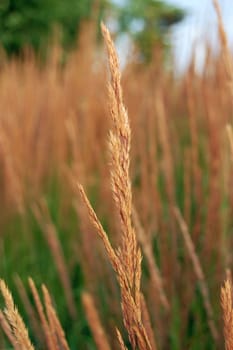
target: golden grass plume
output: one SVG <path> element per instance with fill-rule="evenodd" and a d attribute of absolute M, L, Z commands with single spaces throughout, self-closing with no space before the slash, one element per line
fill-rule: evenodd
<path fill-rule="evenodd" d="M 227 278 L 222 288 L 221 289 L 221 302 L 223 314 L 224 328 L 225 348 L 227 350 L 232 350 L 233 348 L 233 291 L 232 282 L 230 278 Z"/>
<path fill-rule="evenodd" d="M 121 245 L 117 250 L 113 249 L 107 235 L 99 221 L 81 185 L 79 185 L 81 196 L 88 210 L 90 218 L 97 230 L 104 243 L 109 258 L 116 273 L 120 285 L 121 293 L 121 302 L 124 325 L 127 330 L 133 349 L 152 349 L 151 345 L 142 322 L 141 297 L 140 291 L 141 269 L 141 253 L 137 243 L 135 231 L 132 224 L 132 198 L 131 183 L 129 174 L 131 134 L 129 123 L 128 115 L 123 102 L 122 91 L 120 79 L 120 69 L 117 54 L 109 32 L 106 27 L 102 24 L 102 32 L 105 42 L 107 48 L 110 72 L 110 83 L 108 87 L 110 113 L 112 124 L 112 129 L 110 133 L 108 145 L 111 165 L 111 181 L 113 197 L 120 220 L 122 234 Z"/>
<path fill-rule="evenodd" d="M 1 315 L 0 319 L 2 327 L 15 349 L 20 350 L 35 350 L 29 338 L 28 331 L 21 316 L 20 315 L 15 305 L 11 294 L 7 286 L 3 280 L 0 280 L 0 289 L 4 299 L 5 303 L 5 307 L 3 311 L 1 311 Z"/>

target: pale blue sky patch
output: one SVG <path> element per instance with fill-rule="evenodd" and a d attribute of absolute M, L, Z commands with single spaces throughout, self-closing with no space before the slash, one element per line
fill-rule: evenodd
<path fill-rule="evenodd" d="M 202 69 L 206 55 L 206 42 L 216 53 L 219 46 L 217 27 L 217 18 L 213 7 L 212 0 L 166 0 L 166 2 L 184 8 L 187 12 L 187 16 L 180 24 L 173 26 L 171 33 L 173 53 L 174 54 L 176 66 L 178 71 L 183 71 L 188 65 L 192 56 L 195 47 L 195 57 L 196 67 L 199 72 Z M 233 42 L 233 4 L 232 0 L 220 0 L 219 2 L 221 7 L 224 25 L 229 39 L 230 44 Z"/>
<path fill-rule="evenodd" d="M 212 4 L 212 0 L 166 0 L 165 2 L 169 4 L 176 5 L 186 10 L 187 14 L 186 18 L 180 23 L 173 26 L 170 32 L 173 53 L 177 71 L 182 72 L 188 65 L 192 56 L 194 47 L 195 47 L 196 66 L 197 70 L 201 70 L 205 59 L 206 41 L 212 47 L 214 51 L 218 51 L 218 44 L 217 21 L 215 12 Z M 224 25 L 231 45 L 233 41 L 233 0 L 219 0 L 222 11 Z M 118 39 L 118 46 L 122 63 L 126 62 L 126 56 L 129 49 L 129 41 L 125 35 L 122 41 Z M 115 3 L 120 4 L 124 4 L 126 0 L 114 0 Z"/>

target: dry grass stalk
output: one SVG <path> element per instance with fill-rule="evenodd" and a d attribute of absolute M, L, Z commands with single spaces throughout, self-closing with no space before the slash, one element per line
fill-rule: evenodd
<path fill-rule="evenodd" d="M 213 0 L 213 4 L 215 8 L 218 20 L 218 28 L 220 40 L 222 45 L 223 57 L 224 62 L 226 71 L 228 77 L 230 90 L 232 96 L 233 98 L 233 64 L 228 42 L 227 36 L 224 27 L 221 11 L 218 0 Z"/>
<path fill-rule="evenodd" d="M 228 125 L 227 124 L 226 128 L 229 141 L 231 154 L 233 160 L 233 133 L 232 126 Z"/>
<path fill-rule="evenodd" d="M 166 310 L 169 310 L 169 303 L 166 295 L 164 290 L 163 283 L 160 273 L 153 254 L 151 242 L 147 238 L 140 221 L 136 210 L 133 206 L 133 210 L 132 215 L 137 235 L 139 241 L 142 246 L 143 251 L 148 263 L 151 278 L 155 287 L 158 291 L 159 296 L 161 303 Z"/>
<path fill-rule="evenodd" d="M 35 335 L 40 342 L 41 340 L 41 335 L 42 337 L 41 330 L 36 313 L 31 303 L 27 293 L 20 277 L 16 275 L 15 278 L 15 283 L 19 294 L 24 306 L 27 313 L 29 317 L 31 325 L 33 329 Z"/>
<path fill-rule="evenodd" d="M 4 128 L 1 124 L 0 139 L 0 157 L 3 157 L 4 162 L 3 166 L 6 184 L 5 187 L 7 192 L 6 194 L 8 198 L 7 199 L 10 203 L 14 205 L 17 211 L 22 215 L 24 214 L 24 198 L 22 186 L 20 178 L 17 173 L 12 150 L 10 148 L 6 133 L 3 132 Z"/>
<path fill-rule="evenodd" d="M 222 127 L 219 122 L 219 120 L 216 116 L 217 107 L 212 97 L 211 92 L 206 89 L 205 94 L 206 101 L 207 100 L 213 101 L 212 103 L 206 104 L 207 121 L 207 125 L 209 130 L 208 146 L 209 160 L 209 166 L 210 180 L 209 180 L 207 201 L 206 205 L 208 209 L 207 213 L 205 229 L 204 246 L 203 252 L 208 256 L 215 254 L 216 258 L 218 272 L 217 270 L 216 273 L 221 273 L 221 262 L 220 251 L 219 247 L 222 239 L 221 234 L 220 221 L 221 203 L 220 180 L 219 182 L 221 165 L 221 152 L 220 136 Z"/>
<path fill-rule="evenodd" d="M 108 145 L 109 149 L 111 166 L 111 180 L 113 196 L 115 201 L 121 222 L 122 228 L 122 263 L 129 278 L 130 288 L 135 284 L 135 273 L 137 270 L 137 247 L 136 236 L 132 226 L 131 218 L 132 208 L 132 198 L 131 185 L 129 173 L 131 134 L 128 117 L 123 101 L 121 85 L 119 64 L 115 49 L 108 31 L 103 25 L 102 30 L 108 52 L 109 65 L 110 67 L 111 82 L 108 87 L 109 91 L 109 95 L 110 113 L 112 121 L 112 129 L 110 133 L 109 141 Z"/>
<path fill-rule="evenodd" d="M 180 227 L 188 254 L 192 262 L 195 274 L 200 286 L 200 290 L 203 298 L 204 305 L 208 319 L 208 324 L 213 338 L 216 343 L 219 337 L 218 332 L 215 325 L 213 317 L 213 311 L 210 300 L 208 287 L 204 273 L 193 243 L 187 226 L 178 208 L 174 207 L 174 212 L 176 219 Z"/>
<path fill-rule="evenodd" d="M 77 141 L 78 139 L 78 133 L 77 128 L 75 122 L 75 117 L 72 112 L 70 117 L 65 121 L 65 125 L 67 132 L 68 140 L 69 138 L 72 153 L 73 163 L 72 169 L 74 174 L 84 181 L 85 179 L 85 175 L 84 177 L 85 172 L 84 165 L 84 161 L 82 157 L 79 145 Z M 71 178 L 70 181 L 72 181 L 73 182 Z M 76 185 L 75 188 L 76 190 Z"/>
<path fill-rule="evenodd" d="M 69 277 L 69 272 L 66 264 L 64 255 L 61 244 L 58 238 L 58 234 L 56 228 L 51 219 L 47 204 L 45 200 L 41 200 L 38 205 L 39 206 L 33 205 L 33 212 L 42 230 L 47 241 L 56 265 L 58 273 L 64 292 L 66 299 L 67 304 L 70 315 L 74 320 L 77 316 L 76 308 L 71 284 Z"/>
<path fill-rule="evenodd" d="M 4 299 L 5 303 L 5 307 L 2 313 L 2 317 L 1 317 L 3 328 L 8 336 L 10 330 L 12 335 L 9 339 L 14 342 L 15 349 L 22 350 L 35 350 L 29 338 L 28 331 L 16 307 L 15 307 L 13 299 L 11 294 L 4 281 L 0 279 L 0 289 Z"/>
<path fill-rule="evenodd" d="M 97 282 L 98 278 L 98 273 L 96 273 L 96 268 L 97 268 L 95 256 L 93 253 L 93 247 L 97 242 L 98 238 L 91 222 L 90 221 L 86 211 L 86 207 L 84 207 L 82 202 L 76 197 L 77 193 L 77 177 L 83 179 L 85 182 L 85 177 L 82 176 L 83 173 L 78 171 L 79 165 L 76 166 L 76 161 L 72 169 L 65 168 L 65 174 L 70 184 L 72 192 L 75 194 L 75 198 L 73 201 L 73 207 L 79 219 L 79 228 L 81 233 L 80 237 L 80 241 L 77 241 L 75 246 L 77 250 L 77 254 L 80 256 L 80 262 L 82 265 L 83 271 L 86 278 L 86 283 L 90 283 L 87 289 L 91 288 Z M 90 246 L 90 240 L 93 243 Z"/>
<path fill-rule="evenodd" d="M 165 178 L 167 194 L 170 206 L 173 206 L 175 202 L 175 195 L 174 174 L 174 167 L 173 162 L 174 158 L 172 154 L 171 145 L 171 140 L 169 132 L 169 125 L 166 119 L 166 112 L 164 102 L 164 98 L 160 91 L 158 90 L 155 102 L 155 106 L 157 114 L 158 125 L 158 129 L 161 147 L 162 148 L 164 161 L 163 164 L 162 163 Z"/>
<path fill-rule="evenodd" d="M 42 328 L 44 333 L 47 347 L 48 350 L 52 350 L 56 349 L 56 343 L 54 337 L 54 333 L 53 335 L 50 331 L 50 328 L 45 315 L 44 313 L 44 309 L 42 304 L 37 290 L 33 280 L 30 277 L 29 279 L 29 285 L 31 289 L 32 293 L 35 303 L 37 310 L 41 323 Z"/>
<path fill-rule="evenodd" d="M 19 349 L 19 346 L 18 346 L 16 341 L 15 338 L 12 333 L 11 328 L 2 311 L 0 311 L 0 324 L 2 328 L 2 329 L 6 335 L 8 339 L 12 345 L 14 349 Z"/>
<path fill-rule="evenodd" d="M 192 81 L 194 77 L 192 76 L 194 75 L 193 70 L 190 70 L 187 77 L 185 82 L 186 86 L 187 96 L 187 106 L 189 114 L 189 125 L 191 141 L 191 146 L 190 155 L 191 161 L 190 166 L 192 170 L 192 173 L 194 185 L 194 193 L 197 203 L 201 203 L 203 195 L 202 193 L 201 178 L 201 171 L 199 163 L 198 150 L 199 144 L 197 119 L 196 102 Z M 194 236 L 195 242 L 199 236 L 201 227 L 201 217 L 200 206 L 197 206 L 197 210 L 194 231 Z M 191 198 L 187 192 L 186 201 Z M 185 171 L 185 176 L 187 176 L 187 171 Z"/>
<path fill-rule="evenodd" d="M 105 231 L 98 218 L 87 197 L 83 188 L 79 183 L 78 186 L 79 192 L 83 201 L 86 206 L 88 213 L 92 223 L 96 229 L 98 234 L 102 240 L 104 245 L 110 261 L 115 271 L 118 271 L 120 266 L 119 263 L 118 257 L 117 257 L 116 253 L 112 247 L 106 232 Z"/>
<path fill-rule="evenodd" d="M 119 330 L 116 328 L 116 331 L 119 344 L 121 350 L 128 350 L 124 343 L 122 336 Z"/>
<path fill-rule="evenodd" d="M 87 207 L 91 219 L 103 241 L 110 260 L 116 272 L 121 291 L 122 307 L 124 325 L 127 330 L 133 349 L 139 348 L 144 350 L 152 348 L 142 322 L 142 316 L 140 294 L 141 266 L 141 253 L 137 246 L 136 236 L 133 228 L 131 219 L 132 211 L 132 201 L 131 184 L 129 174 L 129 167 L 130 159 L 129 154 L 130 150 L 131 132 L 127 113 L 123 103 L 119 64 L 116 52 L 108 30 L 103 24 L 102 30 L 108 53 L 111 81 L 109 85 L 109 97 L 110 111 L 113 127 L 111 131 L 108 144 L 111 162 L 111 180 L 113 196 L 120 219 L 122 232 L 122 245 L 116 250 L 113 249 L 109 240 L 88 200 L 82 187 L 79 188 L 82 198 Z"/>
<path fill-rule="evenodd" d="M 185 169 L 184 178 L 184 191 L 185 195 L 184 202 L 184 217 L 186 222 L 188 226 L 189 227 L 191 220 L 191 175 L 191 168 L 192 164 L 190 158 L 190 156 L 191 152 L 189 148 L 185 153 L 184 158 Z"/>
<path fill-rule="evenodd" d="M 141 295 L 141 301 L 142 315 L 143 323 L 145 327 L 147 333 L 151 344 L 153 349 L 157 349 L 158 348 L 155 342 L 154 334 L 148 309 L 145 299 L 142 293 Z"/>
<path fill-rule="evenodd" d="M 55 334 L 57 347 L 55 348 L 58 350 L 62 349 L 63 350 L 69 350 L 69 348 L 65 335 L 64 331 L 58 318 L 55 310 L 52 303 L 51 297 L 45 285 L 42 285 L 42 289 L 44 297 L 44 302 L 48 319 L 49 321 L 49 325 L 51 333 Z"/>
<path fill-rule="evenodd" d="M 149 344 L 145 332 L 142 326 L 143 333 L 140 331 L 141 321 L 140 290 L 141 266 L 141 253 L 137 246 L 136 235 L 132 225 L 131 217 L 132 213 L 132 196 L 129 172 L 130 157 L 131 133 L 128 116 L 123 101 L 121 85 L 119 64 L 115 49 L 109 33 L 106 27 L 102 24 L 102 31 L 105 41 L 108 53 L 111 81 L 109 85 L 109 96 L 110 112 L 113 125 L 113 129 L 110 133 L 109 144 L 108 143 L 111 163 L 111 178 L 113 197 L 116 204 L 121 222 L 122 230 L 122 247 L 117 251 L 120 264 L 125 272 L 124 280 L 122 286 L 122 303 L 124 322 L 129 334 L 133 347 L 135 347 L 137 342 L 142 343 L 141 346 L 147 348 Z M 137 339 L 140 333 L 142 337 L 142 341 Z M 136 327 L 136 332 L 132 331 L 132 326 Z M 136 321 L 134 314 L 135 310 L 137 314 Z M 132 298 L 130 304 L 128 302 Z"/>
<path fill-rule="evenodd" d="M 43 289 L 44 286 L 42 286 L 42 290 L 44 298 L 44 305 L 46 312 L 47 320 L 49 328 L 50 333 L 52 336 L 54 344 L 54 350 L 57 349 L 59 349 L 59 345 L 57 337 L 56 331 L 53 320 L 52 308 L 52 304 L 51 303 L 49 299 L 48 301 L 48 297 L 46 292 L 48 292 Z"/>
<path fill-rule="evenodd" d="M 159 176 L 159 162 L 157 158 L 157 154 L 158 150 L 157 140 L 155 136 L 155 133 L 157 129 L 156 125 L 156 121 L 154 117 L 154 98 L 151 98 L 151 106 L 148 107 L 148 113 L 149 115 L 147 129 L 145 139 L 148 140 L 148 164 L 149 170 L 148 168 L 149 183 L 147 188 L 149 192 L 145 195 L 147 198 L 148 204 L 150 208 L 150 212 L 152 216 L 154 222 L 154 226 L 155 232 L 159 230 L 160 223 L 162 215 L 162 208 L 159 196 L 159 192 L 157 187 L 155 183 Z M 151 206 L 151 202 L 153 202 L 155 206 Z M 150 196 L 151 200 L 152 201 L 148 200 L 148 196 Z M 139 142 L 140 149 L 142 145 Z M 147 118 L 144 119 L 147 120 Z"/>
<path fill-rule="evenodd" d="M 156 114 L 158 125 L 158 134 L 160 142 L 162 152 L 163 156 L 161 166 L 163 172 L 164 178 L 166 184 L 165 188 L 168 200 L 168 206 L 169 214 L 170 218 L 168 223 L 169 227 L 170 237 L 170 249 L 171 253 L 167 259 L 167 264 L 172 275 L 177 276 L 177 242 L 175 228 L 175 224 L 173 216 L 172 209 L 175 204 L 176 199 L 175 198 L 174 168 L 174 152 L 172 153 L 171 145 L 172 143 L 171 138 L 171 134 L 169 129 L 170 125 L 167 121 L 167 118 L 163 93 L 158 89 L 155 99 L 155 106 Z M 170 296 L 173 291 L 174 285 L 172 280 L 170 278 L 167 290 Z"/>
<path fill-rule="evenodd" d="M 232 282 L 228 277 L 225 282 L 223 287 L 221 289 L 221 303 L 223 312 L 224 328 L 225 348 L 227 350 L 232 350 L 233 348 L 233 297 L 233 293 Z"/>
<path fill-rule="evenodd" d="M 110 346 L 105 332 L 102 326 L 94 301 L 92 297 L 89 293 L 85 292 L 82 295 L 82 301 L 85 311 L 86 316 L 94 338 L 96 345 L 99 350 L 110 350 Z"/>

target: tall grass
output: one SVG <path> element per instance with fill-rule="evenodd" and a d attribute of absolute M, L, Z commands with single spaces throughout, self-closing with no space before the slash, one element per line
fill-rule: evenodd
<path fill-rule="evenodd" d="M 42 68 L 30 53 L 24 62 L 3 60 L 0 75 L 0 164 L 1 215 L 0 222 L 1 277 L 5 279 L 19 308 L 15 308 L 10 291 L 3 281 L 0 286 L 6 306 L 0 314 L 1 327 L 7 336 L 0 336 L 0 348 L 6 348 L 10 343 L 17 349 L 96 349 L 214 349 L 223 348 L 224 338 L 227 350 L 232 347 L 232 286 L 230 276 L 222 288 L 220 304 L 220 291 L 226 268 L 232 269 L 232 241 L 231 233 L 233 213 L 232 160 L 232 61 L 221 19 L 220 9 L 215 1 L 219 22 L 219 30 L 222 49 L 219 56 L 207 55 L 203 74 L 197 73 L 193 61 L 184 76 L 175 79 L 174 68 L 168 71 L 163 65 L 161 52 L 155 52 L 155 58 L 146 69 L 132 59 L 124 69 L 121 78 L 116 51 L 106 27 L 102 28 L 108 54 L 109 72 L 105 68 L 105 55 L 93 45 L 94 30 L 91 23 L 86 23 L 83 29 L 79 48 L 64 67 L 60 64 L 59 49 L 55 48 L 47 65 Z M 77 188 L 77 181 L 84 186 L 79 186 L 82 201 Z M 34 277 L 27 284 L 28 275 Z M 42 285 L 41 291 L 36 289 L 36 285 Z M 223 322 L 220 308 L 222 304 Z"/>

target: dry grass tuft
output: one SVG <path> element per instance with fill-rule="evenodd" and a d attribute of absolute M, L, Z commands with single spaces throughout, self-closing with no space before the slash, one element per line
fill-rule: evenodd
<path fill-rule="evenodd" d="M 19 276 L 16 275 L 14 281 L 15 279 L 15 283 L 22 302 L 27 313 L 29 317 L 31 326 L 34 332 L 34 334 L 37 338 L 39 341 L 44 338 L 43 337 L 39 321 L 34 308 L 33 307 L 31 302 L 24 285 L 22 281 Z"/>
<path fill-rule="evenodd" d="M 38 292 L 34 282 L 30 277 L 29 280 L 29 285 L 31 289 L 37 310 L 45 338 L 46 345 L 48 350 L 69 350 L 68 344 L 66 340 L 65 334 L 63 329 L 58 318 L 52 302 L 51 297 L 45 285 L 42 285 L 42 290 L 44 298 L 44 302 L 46 313 L 44 312 L 44 308 L 42 303 Z"/>
<path fill-rule="evenodd" d="M 56 342 L 54 336 L 54 335 L 51 331 L 50 333 L 50 328 L 44 312 L 44 309 L 38 292 L 34 282 L 31 277 L 30 279 L 29 277 L 29 285 L 31 290 L 39 317 L 45 338 L 45 340 L 47 347 L 48 350 L 52 350 L 56 349 Z"/>
<path fill-rule="evenodd" d="M 5 303 L 5 307 L 3 311 L 1 311 L 1 315 L 0 319 L 2 327 L 15 349 L 20 350 L 35 350 L 29 338 L 28 331 L 16 307 L 15 307 L 13 299 L 11 294 L 4 281 L 0 279 L 0 289 L 4 299 Z"/>
<path fill-rule="evenodd" d="M 223 313 L 224 329 L 225 345 L 225 349 L 228 350 L 232 350 L 233 348 L 233 291 L 232 282 L 230 278 L 227 278 L 224 284 L 224 285 L 221 289 L 221 302 Z"/>
<path fill-rule="evenodd" d="M 226 143 L 226 124 L 232 158 L 233 154 L 232 110 L 233 82 L 232 60 L 218 2 L 214 0 L 218 18 L 222 54 L 217 57 L 208 52 L 203 73 L 196 73 L 194 59 L 187 72 L 177 79 L 159 64 L 157 58 L 146 68 L 132 61 L 123 69 L 121 78 L 118 59 L 108 30 L 102 25 L 109 60 L 108 113 L 103 85 L 107 78 L 102 62 L 96 60 L 97 51 L 92 43 L 88 23 L 84 28 L 78 51 L 73 53 L 62 69 L 58 57 L 54 57 L 43 68 L 39 67 L 34 57 L 21 61 L 4 62 L 0 70 L 0 182 L 1 202 L 0 231 L 7 233 L 1 236 L 0 249 L 3 262 L 0 273 L 10 275 L 17 268 L 23 280 L 29 274 L 39 279 L 44 277 L 40 261 L 51 254 L 54 262 L 46 277 L 51 289 L 56 287 L 60 280 L 61 291 L 56 302 L 67 306 L 63 316 L 69 339 L 80 348 L 86 348 L 86 337 L 76 322 L 81 325 L 88 321 L 92 335 L 87 341 L 101 349 L 157 349 L 197 347 L 210 348 L 223 346 L 218 315 L 218 290 L 226 266 L 232 268 L 233 187 L 232 182 L 233 169 Z M 68 345 L 51 297 L 43 284 L 41 296 L 33 281 L 29 281 L 31 291 L 29 295 L 19 278 L 15 284 L 29 318 L 29 329 L 33 331 L 40 348 L 51 350 L 69 350 Z M 0 312 L 1 326 L 15 349 L 26 349 L 22 341 L 32 348 L 25 325 L 20 335 L 15 325 L 19 316 L 7 287 L 2 282 L 1 289 L 6 301 L 6 309 Z M 221 298 L 224 316 L 224 331 L 227 350 L 232 349 L 232 284 L 229 277 L 222 289 Z M 77 178 L 90 192 L 90 196 L 97 204 L 94 211 L 82 186 L 78 185 L 82 200 L 77 197 Z M 139 244 L 145 257 L 143 284 L 144 297 L 141 293 L 141 252 Z M 64 237 L 69 253 L 66 258 L 59 235 L 63 230 L 70 233 Z M 110 179 L 105 154 L 105 141 L 110 128 L 107 151 L 110 161 Z M 100 315 L 107 314 L 111 319 L 102 326 Z M 122 318 L 130 342 L 124 339 L 125 333 L 120 327 Z M 82 296 L 83 308 L 78 301 L 84 289 L 90 291 Z M 119 289 L 114 276 L 120 285 L 121 305 L 119 309 Z M 39 226 L 39 230 L 31 216 L 31 208 Z M 5 346 L 5 339 L 0 339 L 0 348 Z M 132 185 L 134 194 L 133 199 L 137 213 L 132 204 Z M 99 244 L 93 226 L 101 239 Z M 60 220 L 53 221 L 51 212 Z M 113 268 L 106 264 L 106 255 Z M 15 261 L 20 261 L 21 266 L 15 266 Z M 129 109 L 130 123 L 125 106 Z M 109 236 L 103 229 L 108 226 Z M 132 183 L 128 170 L 132 171 Z M 43 255 L 38 247 L 44 247 Z M 192 288 L 197 282 L 199 289 Z M 178 208 L 182 208 L 184 217 Z"/>
<path fill-rule="evenodd" d="M 56 349 L 69 350 L 69 348 L 65 335 L 64 331 L 57 316 L 56 310 L 54 308 L 52 302 L 51 297 L 45 285 L 42 285 L 42 290 L 44 297 L 44 302 L 49 323 L 50 332 L 55 335 L 56 341 L 56 347 L 54 350 Z"/>
<path fill-rule="evenodd" d="M 46 317 L 45 315 L 39 295 L 33 280 L 29 277 L 29 283 L 37 309 L 46 341 L 47 349 L 50 350 L 70 350 L 66 340 L 64 332 L 52 303 L 50 295 L 45 285 L 42 285 L 42 289 L 44 298 L 44 302 L 46 313 Z M 12 296 L 3 280 L 0 280 L 0 289 L 5 301 L 6 306 L 4 310 L 0 312 L 0 323 L 10 342 L 16 350 L 35 350 L 29 338 L 27 329 L 14 304 Z M 26 300 L 27 310 L 29 305 L 29 301 L 22 284 L 21 280 L 17 279 L 17 284 L 22 295 L 25 302 Z M 33 320 L 35 316 L 30 304 L 29 312 L 30 311 L 29 316 L 33 316 Z"/>

